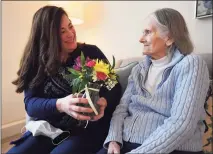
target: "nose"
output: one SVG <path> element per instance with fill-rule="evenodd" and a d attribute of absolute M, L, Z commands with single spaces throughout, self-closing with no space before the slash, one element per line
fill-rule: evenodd
<path fill-rule="evenodd" d="M 139 42 L 144 44 L 146 41 L 145 36 L 144 38 L 144 34 L 140 39 Z"/>
<path fill-rule="evenodd" d="M 75 34 L 74 33 L 72 30 L 68 30 L 67 37 L 74 37 Z"/>

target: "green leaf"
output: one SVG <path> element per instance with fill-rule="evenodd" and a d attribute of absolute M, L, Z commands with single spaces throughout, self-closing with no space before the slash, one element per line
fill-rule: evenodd
<path fill-rule="evenodd" d="M 93 71 L 92 68 L 85 67 L 85 69 L 84 80 L 89 80 L 87 81 L 92 80 L 92 75 Z"/>
<path fill-rule="evenodd" d="M 113 55 L 113 63 L 111 68 L 112 70 L 115 66 L 115 57 Z"/>
<path fill-rule="evenodd" d="M 79 87 L 78 91 L 80 91 L 86 87 L 84 86 L 88 83 L 87 82 L 83 80 L 80 84 Z"/>
<path fill-rule="evenodd" d="M 74 93 L 78 92 L 79 87 L 81 82 L 81 79 L 77 78 L 75 79 L 73 79 L 72 84 L 72 92 Z"/>
<path fill-rule="evenodd" d="M 81 50 L 81 66 L 84 67 L 85 63 L 85 58 L 83 52 Z"/>
<path fill-rule="evenodd" d="M 71 68 L 68 68 L 68 71 L 72 73 L 68 75 L 72 77 L 69 78 L 75 79 L 78 78 L 83 74 L 79 71 L 77 71 Z"/>
<path fill-rule="evenodd" d="M 74 75 L 79 75 L 77 76 L 81 75 L 81 72 L 76 70 L 72 68 L 68 68 L 68 71 Z"/>

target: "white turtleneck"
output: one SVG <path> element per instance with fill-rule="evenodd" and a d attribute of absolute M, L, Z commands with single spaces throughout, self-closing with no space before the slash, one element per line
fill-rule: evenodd
<path fill-rule="evenodd" d="M 153 93 L 157 88 L 158 84 L 161 82 L 163 73 L 165 69 L 166 69 L 168 65 L 171 60 L 172 56 L 171 58 L 171 54 L 169 51 L 168 54 L 164 57 L 160 59 L 156 60 L 151 59 L 152 63 L 150 66 L 147 76 L 145 83 L 145 87 L 152 95 Z"/>

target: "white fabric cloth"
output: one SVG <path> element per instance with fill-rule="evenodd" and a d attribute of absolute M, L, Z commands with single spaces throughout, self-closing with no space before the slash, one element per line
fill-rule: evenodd
<path fill-rule="evenodd" d="M 25 129 L 31 132 L 33 136 L 37 136 L 41 135 L 49 137 L 53 140 L 54 139 L 62 133 L 64 132 L 61 129 L 53 127 L 53 126 L 46 121 L 42 120 L 37 120 L 39 121 L 30 121 L 26 124 L 25 128 L 27 128 Z"/>

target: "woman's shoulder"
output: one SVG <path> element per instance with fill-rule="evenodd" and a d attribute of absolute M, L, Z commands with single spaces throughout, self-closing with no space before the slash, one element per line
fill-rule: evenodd
<path fill-rule="evenodd" d="M 107 59 L 103 52 L 97 47 L 97 45 L 83 43 L 79 43 L 81 44 L 77 44 L 79 45 L 79 49 L 84 53 L 84 56 L 91 58 Z"/>
<path fill-rule="evenodd" d="M 93 44 L 88 44 L 84 42 L 78 42 L 78 45 L 80 49 L 85 50 L 94 50 L 95 49 L 96 50 L 100 48 L 96 47 L 98 46 Z"/>
<path fill-rule="evenodd" d="M 200 55 L 194 53 L 190 53 L 192 54 L 185 55 L 181 61 L 177 64 L 177 66 L 186 67 L 190 66 L 191 65 L 195 66 L 205 63 L 205 62 Z"/>
<path fill-rule="evenodd" d="M 176 72 L 177 72 L 176 75 L 180 75 L 182 73 L 180 72 L 185 73 L 192 74 L 196 72 L 198 72 L 202 70 L 203 72 L 208 73 L 208 67 L 206 61 L 199 55 L 194 53 L 190 53 L 192 54 L 186 55 L 184 56 L 181 61 L 180 61 L 175 65 L 173 69 L 175 73 Z"/>

